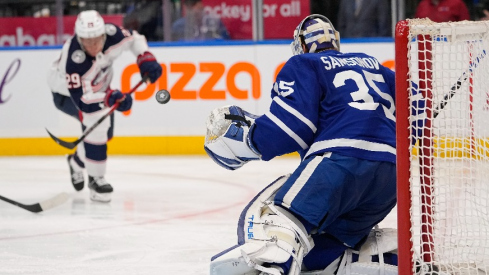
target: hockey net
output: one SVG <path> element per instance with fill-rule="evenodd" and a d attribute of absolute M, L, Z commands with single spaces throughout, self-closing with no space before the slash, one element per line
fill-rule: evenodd
<path fill-rule="evenodd" d="M 399 270 L 399 274 L 489 274 L 489 55 L 489 21 L 467 21 L 452 23 L 435 23 L 424 18 L 400 21 L 396 28 L 396 106 L 397 138 L 398 192 Z"/>

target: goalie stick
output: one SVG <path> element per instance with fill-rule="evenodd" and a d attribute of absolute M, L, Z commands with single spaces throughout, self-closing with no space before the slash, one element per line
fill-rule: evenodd
<path fill-rule="evenodd" d="M 92 132 L 98 125 L 115 111 L 119 106 L 119 102 L 116 102 L 110 109 L 108 113 L 107 113 L 103 116 L 91 126 L 85 130 L 83 134 L 76 140 L 72 142 L 68 142 L 60 139 L 55 136 L 46 129 L 47 132 L 54 141 L 60 145 L 68 149 L 74 149 L 78 144 L 84 140 L 86 136 Z M 146 75 L 142 80 L 138 81 L 140 82 L 134 86 L 129 92 L 123 94 L 128 95 L 129 95 L 136 91 L 137 88 L 144 83 L 149 79 Z"/>
<path fill-rule="evenodd" d="M 68 194 L 63 192 L 47 200 L 37 203 L 29 205 L 23 204 L 19 202 L 10 199 L 2 196 L 0 196 L 0 200 L 2 200 L 9 203 L 34 213 L 38 213 L 52 208 L 62 204 L 67 201 L 69 197 Z"/>
<path fill-rule="evenodd" d="M 443 99 L 435 109 L 433 115 L 435 119 L 443 109 L 448 103 L 449 101 L 456 93 L 461 87 L 463 82 L 465 82 L 468 78 L 470 73 L 472 72 L 473 68 L 477 68 L 477 67 L 480 62 L 486 55 L 486 51 L 484 49 L 481 54 L 475 59 L 475 61 L 470 64 L 468 69 L 465 71 L 463 73 L 458 79 L 456 83 L 451 87 L 449 93 L 445 95 Z"/>

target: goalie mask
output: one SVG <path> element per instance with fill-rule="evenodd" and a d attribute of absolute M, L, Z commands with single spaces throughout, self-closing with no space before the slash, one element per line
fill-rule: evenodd
<path fill-rule="evenodd" d="M 317 14 L 312 14 L 303 19 L 294 31 L 294 40 L 291 44 L 292 51 L 294 55 L 304 54 L 304 51 L 301 45 L 304 45 L 308 53 L 313 53 L 321 51 L 321 50 L 330 49 L 340 50 L 340 36 L 338 31 L 336 31 L 333 25 L 327 17 Z"/>

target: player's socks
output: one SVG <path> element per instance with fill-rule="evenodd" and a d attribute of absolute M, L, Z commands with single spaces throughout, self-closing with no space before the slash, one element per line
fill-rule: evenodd
<path fill-rule="evenodd" d="M 90 190 L 90 196 L 91 200 L 95 201 L 104 202 L 110 202 L 113 189 L 111 185 L 106 181 L 104 177 L 93 177 L 89 176 L 89 182 L 88 186 Z"/>
<path fill-rule="evenodd" d="M 82 167 L 75 161 L 74 156 L 75 155 L 68 155 L 67 157 L 67 161 L 70 169 L 71 179 L 72 184 L 75 189 L 75 190 L 79 191 L 83 189 L 85 180 L 84 179 L 83 167 Z"/>

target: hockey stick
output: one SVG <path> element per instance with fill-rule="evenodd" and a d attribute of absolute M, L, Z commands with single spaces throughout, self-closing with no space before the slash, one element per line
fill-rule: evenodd
<path fill-rule="evenodd" d="M 107 113 L 103 116 L 91 126 L 85 130 L 83 134 L 76 140 L 72 142 L 68 142 L 60 139 L 55 136 L 52 134 L 46 129 L 46 130 L 50 136 L 55 142 L 64 147 L 68 149 L 74 149 L 80 142 L 84 140 L 86 136 L 92 132 L 98 125 L 115 111 L 119 106 L 119 102 L 116 102 L 110 109 L 108 113 Z M 140 82 L 134 86 L 129 92 L 125 93 L 125 95 L 129 95 L 136 91 L 137 88 L 141 85 L 147 81 L 148 77 L 146 75 L 142 80 L 138 81 Z"/>
<path fill-rule="evenodd" d="M 12 200 L 2 196 L 0 196 L 0 200 L 2 200 L 9 203 L 34 213 L 38 213 L 52 208 L 62 204 L 67 201 L 69 197 L 68 194 L 63 192 L 47 200 L 37 203 L 29 205 L 23 204 Z"/>
<path fill-rule="evenodd" d="M 477 67 L 480 62 L 486 55 L 486 51 L 484 49 L 481 54 L 476 58 L 474 62 L 470 64 L 468 69 L 465 71 L 463 73 L 458 79 L 456 83 L 451 87 L 449 93 L 445 95 L 442 101 L 436 107 L 433 114 L 434 118 L 436 118 L 443 109 L 448 103 L 448 102 L 456 93 L 461 87 L 463 82 L 465 82 L 468 78 L 470 73 L 472 72 L 473 68 L 477 68 Z"/>

